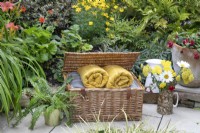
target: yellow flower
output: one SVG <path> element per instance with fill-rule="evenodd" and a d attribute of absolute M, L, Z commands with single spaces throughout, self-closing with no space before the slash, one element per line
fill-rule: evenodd
<path fill-rule="evenodd" d="M 106 25 L 109 26 L 110 24 L 110 23 L 106 21 Z"/>
<path fill-rule="evenodd" d="M 91 7 L 87 5 L 86 7 L 85 5 L 85 9 L 87 12 L 90 8 L 91 10 Z"/>
<path fill-rule="evenodd" d="M 77 8 L 79 6 L 75 5 L 72 5 L 72 8 Z"/>
<path fill-rule="evenodd" d="M 91 26 L 93 25 L 93 22 L 91 21 L 87 24 Z"/>
<path fill-rule="evenodd" d="M 142 81 L 142 78 L 140 74 L 138 77 L 139 81 Z"/>
<path fill-rule="evenodd" d="M 162 88 L 166 87 L 166 83 L 162 82 L 159 86 L 160 89 L 164 89 Z"/>
<path fill-rule="evenodd" d="M 106 28 L 106 32 L 107 32 L 111 29 L 108 28 Z"/>
<path fill-rule="evenodd" d="M 112 17 L 109 18 L 111 19 L 109 20 L 114 21 L 114 18 Z"/>
<path fill-rule="evenodd" d="M 171 67 L 171 62 L 170 61 L 162 60 L 161 63 L 163 67 Z"/>
<path fill-rule="evenodd" d="M 189 78 L 189 82 L 191 82 L 195 79 L 194 78 L 193 74 L 190 74 Z"/>
<path fill-rule="evenodd" d="M 115 4 L 114 9 L 117 9 L 119 7 L 116 5 Z"/>
<path fill-rule="evenodd" d="M 120 12 L 124 12 L 124 9 L 122 8 L 119 9 Z"/>
<path fill-rule="evenodd" d="M 179 74 L 176 78 L 176 81 L 180 81 L 180 76 Z"/>
<path fill-rule="evenodd" d="M 155 74 L 161 74 L 162 72 L 162 68 L 160 66 L 156 66 L 152 69 L 152 73 Z"/>
<path fill-rule="evenodd" d="M 82 9 L 79 7 L 74 10 L 79 13 L 79 11 L 80 13 Z"/>
<path fill-rule="evenodd" d="M 106 17 L 107 19 L 109 17 L 108 14 L 109 13 L 103 13 L 102 15 Z"/>
<path fill-rule="evenodd" d="M 149 65 L 145 65 L 147 66 L 144 66 L 142 72 L 145 77 L 147 77 L 149 72 L 151 71 L 151 69 Z"/>

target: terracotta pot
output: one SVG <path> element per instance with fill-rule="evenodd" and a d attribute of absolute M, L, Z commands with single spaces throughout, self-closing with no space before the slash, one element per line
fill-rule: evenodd
<path fill-rule="evenodd" d="M 173 95 L 172 91 L 168 90 L 164 90 L 161 92 L 160 93 L 158 97 L 157 110 L 157 111 L 159 114 L 164 115 L 168 115 L 173 113 Z"/>
<path fill-rule="evenodd" d="M 46 111 L 44 114 L 45 122 L 46 125 L 51 126 L 56 126 L 60 124 L 60 110 L 56 109 L 54 111 L 48 115 L 47 115 Z"/>
<path fill-rule="evenodd" d="M 190 64 L 190 68 L 192 71 L 194 75 L 194 81 L 193 81 L 190 83 L 186 85 L 182 82 L 179 82 L 180 85 L 187 87 L 195 88 L 200 87 L 200 60 L 198 60 L 194 59 L 194 52 L 196 52 L 198 51 L 194 49 L 184 48 L 176 44 L 174 44 L 171 50 L 172 54 L 172 58 L 174 70 L 177 72 L 181 69 L 180 68 L 177 64 L 177 61 L 181 61 L 182 60 L 188 62 Z"/>

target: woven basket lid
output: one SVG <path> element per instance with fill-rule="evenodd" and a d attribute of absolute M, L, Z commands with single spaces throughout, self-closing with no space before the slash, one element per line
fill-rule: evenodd
<path fill-rule="evenodd" d="M 66 52 L 65 55 L 64 59 L 64 63 L 63 72 L 70 72 L 77 71 L 78 68 L 86 65 L 93 64 L 97 65 L 101 67 L 108 65 L 118 65 L 128 70 L 131 70 L 135 62 L 140 54 L 139 52 L 126 52 L 128 53 L 120 52 L 90 52 L 84 53 L 70 52 Z"/>

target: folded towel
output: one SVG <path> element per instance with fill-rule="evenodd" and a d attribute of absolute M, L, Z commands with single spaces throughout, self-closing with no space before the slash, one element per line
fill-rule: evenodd
<path fill-rule="evenodd" d="M 104 87 L 108 80 L 108 74 L 105 70 L 100 67 L 96 65 L 86 65 L 88 66 L 84 66 L 78 69 L 78 73 L 80 74 L 81 79 L 83 83 L 86 88 L 100 88 Z"/>
<path fill-rule="evenodd" d="M 109 66 L 105 66 L 104 69 L 107 73 L 108 73 L 109 77 L 108 81 L 106 85 L 106 88 L 112 88 L 110 89 L 119 88 L 123 88 L 130 87 L 130 85 L 131 85 L 133 81 L 133 77 L 131 73 L 122 67 L 121 66 L 113 65 L 107 65 Z"/>

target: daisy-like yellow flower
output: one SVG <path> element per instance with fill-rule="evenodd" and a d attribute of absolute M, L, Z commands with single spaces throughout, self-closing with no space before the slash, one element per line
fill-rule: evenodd
<path fill-rule="evenodd" d="M 103 13 L 102 15 L 106 17 L 107 19 L 109 17 L 108 13 Z"/>
<path fill-rule="evenodd" d="M 109 34 L 109 38 L 114 38 L 114 35 L 113 34 Z"/>
<path fill-rule="evenodd" d="M 106 26 L 110 26 L 110 22 L 106 21 Z"/>
<path fill-rule="evenodd" d="M 114 9 L 118 9 L 118 6 L 116 5 L 115 4 Z"/>
<path fill-rule="evenodd" d="M 162 82 L 159 86 L 160 89 L 164 89 L 162 88 L 166 87 L 166 83 L 164 82 Z"/>
<path fill-rule="evenodd" d="M 109 20 L 114 21 L 114 18 L 112 17 L 109 18 L 111 19 Z"/>
<path fill-rule="evenodd" d="M 96 13 L 98 12 L 94 11 L 91 13 L 95 16 L 98 14 Z"/>
<path fill-rule="evenodd" d="M 111 28 L 106 28 L 106 32 L 108 32 L 110 29 Z"/>
<path fill-rule="evenodd" d="M 85 5 L 85 9 L 87 12 L 90 8 L 91 10 L 91 7 L 87 5 L 86 7 Z"/>
<path fill-rule="evenodd" d="M 74 10 L 79 13 L 79 11 L 80 13 L 82 9 L 79 7 Z"/>
<path fill-rule="evenodd" d="M 93 24 L 92 20 L 91 22 L 90 20 L 88 23 L 89 26 L 92 26 Z"/>
<path fill-rule="evenodd" d="M 124 9 L 122 8 L 119 9 L 120 12 L 124 12 Z"/>

